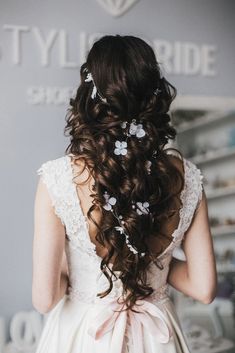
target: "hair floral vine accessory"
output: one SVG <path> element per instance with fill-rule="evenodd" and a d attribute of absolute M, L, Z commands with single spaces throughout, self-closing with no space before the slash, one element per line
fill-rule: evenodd
<path fill-rule="evenodd" d="M 124 226 L 122 226 L 126 223 L 122 220 L 122 215 L 119 215 L 114 211 L 113 206 L 116 204 L 117 200 L 115 197 L 109 195 L 106 190 L 103 195 L 107 203 L 103 207 L 107 210 L 112 212 L 115 217 L 119 222 L 119 226 L 115 226 L 115 229 L 121 233 L 119 234 L 124 234 L 126 238 L 126 243 L 129 248 L 134 254 L 138 254 L 138 250 L 131 244 L 129 240 L 129 235 L 125 231 Z M 143 123 L 136 123 L 136 119 L 132 119 L 127 132 L 126 129 L 129 123 L 125 121 L 120 124 L 126 136 L 126 140 L 131 137 L 135 136 L 140 139 L 146 135 L 146 131 L 143 128 Z M 132 208 L 135 209 L 138 215 L 149 214 L 149 202 L 145 201 L 146 202 L 138 202 L 134 203 L 132 200 Z M 123 156 L 127 154 L 127 142 L 125 141 L 116 140 L 115 145 L 114 154 L 119 155 L 123 155 Z M 147 159 L 146 164 L 147 173 L 150 174 L 151 172 L 151 168 L 152 162 Z M 152 153 L 153 158 L 156 158 L 156 150 Z M 145 252 L 141 252 L 140 255 L 142 258 L 145 254 Z"/>
<path fill-rule="evenodd" d="M 87 72 L 87 76 L 85 80 L 83 81 L 88 82 L 92 82 L 93 84 L 93 89 L 91 94 L 91 98 L 94 99 L 95 99 L 96 95 L 98 94 L 98 95 L 103 102 L 107 103 L 107 99 L 103 97 L 102 96 L 98 91 L 97 86 L 96 87 L 92 74 L 88 70 L 86 66 L 83 70 L 83 72 Z M 157 96 L 158 94 L 162 92 L 163 91 L 159 88 L 156 88 L 153 92 L 153 94 Z M 160 79 L 164 78 L 162 77 L 162 75 Z"/>
<path fill-rule="evenodd" d="M 105 209 L 112 212 L 115 217 L 118 221 L 119 222 L 119 226 L 115 226 L 115 229 L 121 233 L 119 234 L 124 234 L 126 239 L 126 243 L 130 250 L 135 254 L 139 253 L 138 252 L 138 250 L 132 246 L 129 240 L 129 236 L 125 231 L 123 224 L 125 224 L 125 221 L 122 220 L 122 215 L 117 215 L 112 206 L 114 206 L 116 203 L 117 199 L 114 197 L 110 197 L 106 190 L 103 195 L 106 201 L 106 204 L 102 207 Z M 140 255 L 141 257 L 145 255 L 145 252 L 141 252 Z"/>
<path fill-rule="evenodd" d="M 137 120 L 133 118 L 130 124 L 128 121 L 124 121 L 121 123 L 121 127 L 123 130 L 124 135 L 126 135 L 126 139 L 121 141 L 116 139 L 115 143 L 114 154 L 119 156 L 125 156 L 128 151 L 127 146 L 128 148 L 127 139 L 134 136 L 139 139 L 139 143 L 141 141 L 140 139 L 146 135 L 146 131 L 144 130 L 142 121 L 137 123 Z M 111 211 L 116 219 L 118 220 L 120 226 L 115 226 L 115 229 L 121 233 L 119 234 L 124 234 L 126 239 L 126 243 L 131 252 L 135 254 L 139 253 L 137 249 L 132 245 L 129 240 L 129 235 L 125 231 L 124 225 L 125 223 L 121 214 L 117 214 L 113 207 L 116 204 L 117 200 L 115 197 L 109 195 L 106 190 L 103 195 L 106 202 L 103 208 L 108 211 Z M 107 103 L 107 99 L 101 96 L 98 91 L 91 73 L 89 72 L 87 68 L 84 68 L 83 72 L 87 72 L 85 82 L 93 82 L 93 89 L 91 94 L 91 98 L 95 99 L 97 93 L 103 102 Z M 132 208 L 135 209 L 138 215 L 149 214 L 149 201 L 142 202 L 138 202 L 134 203 L 132 200 Z M 151 174 L 151 168 L 152 162 L 148 159 L 145 166 L 148 174 Z M 157 95 L 162 91 L 158 88 L 154 90 L 153 94 Z M 154 150 L 152 154 L 152 158 L 156 158 L 157 150 Z M 141 257 L 145 256 L 146 252 L 140 252 Z M 129 124 L 129 130 L 126 129 Z"/>

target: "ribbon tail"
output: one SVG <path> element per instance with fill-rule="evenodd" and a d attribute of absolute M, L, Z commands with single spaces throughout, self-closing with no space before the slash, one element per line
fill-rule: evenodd
<path fill-rule="evenodd" d="M 110 346 L 110 353 L 122 353 L 123 344 L 124 340 L 125 333 L 127 320 L 127 313 L 128 312 L 124 311 L 120 313 L 115 323 L 113 330 Z"/>
<path fill-rule="evenodd" d="M 138 320 L 136 315 L 141 315 L 141 314 L 130 312 L 129 313 L 130 319 L 131 331 L 133 346 L 133 351 L 136 353 L 144 353 L 143 340 L 143 332 L 141 322 Z"/>

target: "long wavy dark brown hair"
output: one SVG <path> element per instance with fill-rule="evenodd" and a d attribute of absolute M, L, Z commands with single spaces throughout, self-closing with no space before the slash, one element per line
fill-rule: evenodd
<path fill-rule="evenodd" d="M 109 281 L 109 287 L 105 292 L 97 294 L 104 298 L 112 289 L 113 285 L 112 278 L 117 276 L 112 270 L 116 267 L 120 273 L 120 278 L 123 284 L 123 290 L 126 295 L 125 299 L 126 307 L 132 309 L 137 299 L 142 299 L 148 296 L 153 292 L 153 288 L 147 284 L 147 271 L 150 260 L 160 267 L 157 257 L 161 252 L 153 254 L 146 241 L 152 236 L 159 237 L 167 236 L 161 233 L 162 224 L 168 220 L 177 211 L 172 207 L 174 198 L 178 197 L 183 187 L 184 180 L 181 173 L 169 157 L 167 151 L 172 149 L 176 151 L 182 156 L 176 148 L 164 148 L 170 139 L 174 139 L 176 135 L 176 130 L 171 124 L 169 109 L 172 102 L 176 95 L 176 88 L 163 77 L 152 47 L 143 40 L 135 36 L 106 35 L 95 42 L 89 52 L 85 63 L 81 65 L 80 74 L 81 81 L 74 98 L 70 98 L 70 104 L 66 118 L 65 134 L 69 133 L 71 143 L 67 146 L 66 153 L 72 153 L 78 159 L 84 161 L 84 169 L 88 168 L 95 181 L 93 196 L 93 204 L 86 215 L 97 225 L 96 240 L 108 249 L 108 253 L 101 261 L 101 269 Z M 137 121 L 141 119 L 146 135 L 139 141 L 137 137 L 132 137 L 128 142 L 128 151 L 126 155 L 117 155 L 113 152 L 115 140 L 123 140 L 122 122 L 126 121 L 130 122 L 134 117 Z M 129 236 L 130 243 L 138 249 L 138 255 L 131 252 L 126 243 L 125 237 L 114 227 L 120 225 L 111 212 L 104 209 L 105 202 L 104 191 L 118 200 L 113 207 L 118 215 L 122 215 L 125 230 Z M 140 215 L 132 207 L 132 201 L 149 202 L 149 213 Z M 94 83 L 85 81 L 87 74 L 85 67 L 91 73 L 98 91 L 94 100 L 91 96 Z M 94 209 L 101 209 L 102 217 L 99 225 L 93 218 L 91 214 Z M 150 175 L 145 167 L 146 159 L 152 162 Z M 114 254 L 115 259 L 112 268 L 108 265 Z M 161 90 L 157 95 L 153 93 L 157 88 Z M 145 256 L 140 256 L 139 252 L 146 252 Z"/>

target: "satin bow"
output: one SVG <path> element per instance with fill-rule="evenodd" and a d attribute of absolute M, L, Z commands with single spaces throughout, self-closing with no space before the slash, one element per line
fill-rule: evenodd
<path fill-rule="evenodd" d="M 165 343 L 169 342 L 172 332 L 170 327 L 162 310 L 152 303 L 145 300 L 137 300 L 133 308 L 135 310 L 140 312 L 136 313 L 128 309 L 120 312 L 115 312 L 114 310 L 120 310 L 124 308 L 124 303 L 118 303 L 117 300 L 113 300 L 107 304 L 107 305 L 94 319 L 88 329 L 88 333 L 96 340 L 103 336 L 104 334 L 113 329 L 110 348 L 110 352 L 115 353 L 121 353 L 123 344 L 128 314 L 129 316 L 129 320 L 133 342 L 133 351 L 136 353 L 144 353 L 142 329 L 142 325 L 145 326 L 146 330 L 157 338 L 160 343 Z"/>

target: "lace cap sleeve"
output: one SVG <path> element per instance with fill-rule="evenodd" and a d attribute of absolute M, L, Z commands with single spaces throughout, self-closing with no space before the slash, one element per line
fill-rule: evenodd
<path fill-rule="evenodd" d="M 196 167 L 196 174 L 195 176 L 197 180 L 198 184 L 198 201 L 196 206 L 195 211 L 197 211 L 202 199 L 203 191 L 204 188 L 203 183 L 204 176 L 200 168 Z"/>
<path fill-rule="evenodd" d="M 203 182 L 204 176 L 201 170 L 197 165 L 192 162 L 188 162 L 190 163 L 193 176 L 194 180 L 194 185 L 196 186 L 197 194 L 197 202 L 195 208 L 195 210 L 196 212 L 201 202 L 203 193 L 204 185 L 203 187 Z"/>
<path fill-rule="evenodd" d="M 60 159 L 56 159 L 54 160 L 50 160 L 45 162 L 38 168 L 36 172 L 41 178 L 44 184 L 46 185 L 51 202 L 54 209 L 55 214 L 59 217 L 63 225 L 65 225 L 64 218 L 63 205 L 63 201 L 62 192 L 63 188 L 61 188 L 61 184 L 63 180 L 63 171 L 61 161 Z"/>

